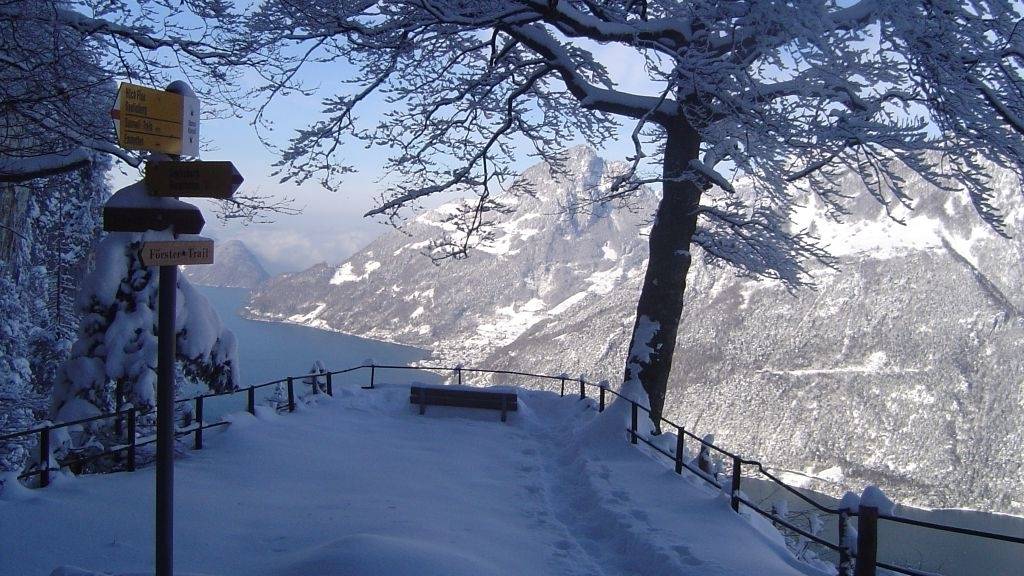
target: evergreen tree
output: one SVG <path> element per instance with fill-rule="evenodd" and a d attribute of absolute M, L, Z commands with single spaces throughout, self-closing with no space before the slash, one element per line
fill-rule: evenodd
<path fill-rule="evenodd" d="M 34 421 L 32 409 L 34 397 L 31 388 L 31 375 L 25 342 L 20 336 L 27 330 L 28 319 L 20 300 L 17 286 L 10 274 L 10 266 L 0 260 L 0 436 L 29 428 Z M 18 469 L 26 453 L 25 446 L 20 443 L 11 443 L 0 447 L 0 472 Z"/>
<path fill-rule="evenodd" d="M 101 233 L 100 215 L 102 203 L 109 195 L 109 186 L 106 176 L 111 164 L 109 157 L 96 155 L 95 160 L 76 173 L 52 177 L 45 180 L 45 194 L 36 195 L 40 215 L 34 220 L 36 242 L 33 247 L 33 261 L 45 267 L 46 276 L 44 285 L 40 287 L 44 302 L 44 309 L 37 317 L 32 338 L 32 370 L 34 387 L 40 393 L 49 396 L 59 366 L 67 357 L 76 335 L 79 318 L 75 305 L 75 297 Z"/>
<path fill-rule="evenodd" d="M 72 345 L 70 357 L 59 369 L 52 396 L 51 415 L 54 420 L 71 420 L 114 409 L 116 388 L 121 388 L 125 400 L 140 409 L 150 409 L 156 404 L 157 331 L 159 275 L 157 268 L 143 266 L 136 255 L 142 240 L 170 239 L 165 231 L 144 234 L 114 233 L 107 236 L 98 247 L 95 268 L 85 280 L 78 301 L 81 322 L 78 340 Z M 178 361 L 185 379 L 202 384 L 212 391 L 225 391 L 237 388 L 237 355 L 233 333 L 223 328 L 218 317 L 204 297 L 193 289 L 183 275 L 179 275 L 176 348 Z"/>

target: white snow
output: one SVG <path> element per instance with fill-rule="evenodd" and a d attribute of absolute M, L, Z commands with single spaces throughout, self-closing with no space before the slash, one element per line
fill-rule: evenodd
<path fill-rule="evenodd" d="M 305 314 L 296 314 L 288 317 L 287 321 L 290 322 L 300 324 L 306 324 L 318 318 L 318 317 L 326 308 L 328 304 L 320 302 L 315 305 L 314 309 Z"/>
<path fill-rule="evenodd" d="M 650 345 L 655 335 L 660 328 L 660 323 L 652 320 L 645 315 L 638 319 L 634 335 L 634 343 L 630 353 L 630 358 L 635 358 L 645 364 L 650 362 L 650 357 L 656 350 Z"/>
<path fill-rule="evenodd" d="M 884 351 L 877 351 L 872 353 L 860 364 L 827 368 L 815 368 L 788 370 L 765 369 L 758 372 L 762 373 L 799 376 L 812 376 L 828 374 L 851 373 L 884 374 L 921 373 L 921 368 L 915 368 L 895 366 L 887 366 L 888 356 Z"/>
<path fill-rule="evenodd" d="M 186 450 L 175 466 L 175 568 L 177 573 L 271 576 L 346 574 L 393 576 L 466 575 L 646 575 L 713 574 L 720 576 L 824 574 L 796 561 L 775 539 L 760 533 L 730 509 L 727 497 L 690 476 L 677 477 L 667 466 L 627 443 L 622 432 L 621 409 L 598 414 L 590 404 L 544 392 L 519 392 L 519 410 L 503 425 L 494 411 L 429 407 L 423 417 L 409 403 L 408 387 L 384 384 L 372 391 L 344 388 L 335 381 L 336 396 L 282 417 L 269 410 L 231 415 L 232 426 L 208 432 L 204 451 Z M 49 489 L 14 492 L 0 500 L 0 574 L 46 576 L 58 566 L 79 566 L 88 571 L 120 574 L 153 570 L 153 467 L 138 472 L 58 478 Z"/>
<path fill-rule="evenodd" d="M 609 243 L 606 243 L 602 246 L 603 258 L 609 260 L 615 260 L 619 257 L 617 251 L 612 248 Z"/>
<path fill-rule="evenodd" d="M 901 223 L 886 215 L 880 206 L 876 217 L 856 220 L 850 223 L 838 222 L 824 216 L 824 209 L 816 197 L 812 197 L 810 201 L 794 210 L 792 220 L 795 230 L 811 229 L 832 255 L 839 257 L 867 253 L 876 258 L 887 258 L 909 251 L 917 251 L 941 248 L 944 240 L 974 265 L 978 264 L 972 253 L 973 246 L 981 240 L 995 237 L 993 232 L 980 222 L 971 228 L 969 235 L 964 237 L 950 231 L 941 220 L 901 208 L 896 211 L 895 216 L 901 219 Z M 942 208 L 951 215 L 955 208 L 950 199 Z"/>
<path fill-rule="evenodd" d="M 588 291 L 597 294 L 606 294 L 612 291 L 617 284 L 623 273 L 623 268 L 620 266 L 612 269 L 595 272 L 584 280 L 589 284 Z"/>
<path fill-rule="evenodd" d="M 355 273 L 353 264 L 350 262 L 346 262 L 340 266 L 330 280 L 329 283 L 333 285 L 338 285 L 348 282 L 357 282 L 362 280 L 369 276 L 374 271 L 381 267 L 381 263 L 373 260 L 366 262 L 363 266 L 363 272 L 360 276 Z"/>
<path fill-rule="evenodd" d="M 532 326 L 548 317 L 543 311 L 545 304 L 543 300 L 538 298 L 534 298 L 521 305 L 517 310 L 515 302 L 507 306 L 500 307 L 495 310 L 493 322 L 484 323 L 477 325 L 477 334 L 467 340 L 467 344 L 474 346 L 478 345 L 503 346 L 515 340 Z"/>
<path fill-rule="evenodd" d="M 353 271 L 353 266 L 351 262 L 347 262 L 339 267 L 329 282 L 330 284 L 335 285 L 358 280 L 359 276 L 355 275 Z"/>
<path fill-rule="evenodd" d="M 584 291 L 583 292 L 579 292 L 570 296 L 549 310 L 548 313 L 553 316 L 561 314 L 587 297 L 590 292 Z"/>
<path fill-rule="evenodd" d="M 498 256 L 503 256 L 514 255 L 520 251 L 511 249 L 512 243 L 516 236 L 507 234 L 496 238 L 482 242 L 477 245 L 477 249 L 486 253 Z"/>
<path fill-rule="evenodd" d="M 419 316 L 424 313 L 424 309 L 423 306 L 419 306 L 410 316 L 410 318 L 415 318 Z"/>

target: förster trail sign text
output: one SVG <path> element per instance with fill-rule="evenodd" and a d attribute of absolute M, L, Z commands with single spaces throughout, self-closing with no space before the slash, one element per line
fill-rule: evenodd
<path fill-rule="evenodd" d="M 200 237 L 195 237 L 191 239 L 182 239 L 171 241 L 156 241 L 143 243 L 139 251 L 140 260 L 144 266 L 165 266 L 211 264 L 214 262 L 214 243 L 212 239 Z"/>

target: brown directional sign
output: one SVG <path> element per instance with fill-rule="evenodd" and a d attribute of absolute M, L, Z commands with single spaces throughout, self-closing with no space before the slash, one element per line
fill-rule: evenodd
<path fill-rule="evenodd" d="M 212 239 L 206 238 L 197 238 L 189 240 L 157 241 L 143 243 L 139 251 L 140 260 L 144 266 L 161 266 L 211 264 L 214 262 L 214 243 Z"/>
<path fill-rule="evenodd" d="M 194 207 L 190 209 L 176 209 L 104 206 L 103 211 L 103 230 L 110 232 L 143 232 L 151 230 L 162 230 L 172 226 L 176 234 L 197 234 L 202 231 L 205 221 L 199 209 Z"/>
<path fill-rule="evenodd" d="M 198 161 L 194 162 L 159 162 L 147 164 L 145 179 L 146 187 L 150 195 L 164 197 L 203 197 L 221 199 L 229 199 L 245 180 L 230 161 Z"/>

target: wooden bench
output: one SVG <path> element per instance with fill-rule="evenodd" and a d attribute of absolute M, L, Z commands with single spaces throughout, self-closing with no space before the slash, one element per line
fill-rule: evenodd
<path fill-rule="evenodd" d="M 410 386 L 410 403 L 419 405 L 419 414 L 424 414 L 426 405 L 478 408 L 501 410 L 501 422 L 507 422 L 507 411 L 516 411 L 518 406 L 516 393 L 511 393 L 449 387 L 438 387 Z"/>

